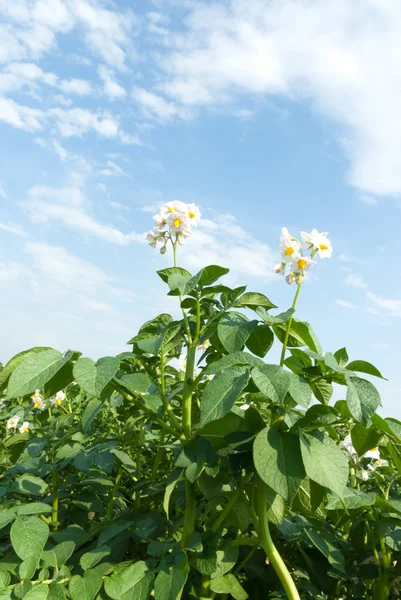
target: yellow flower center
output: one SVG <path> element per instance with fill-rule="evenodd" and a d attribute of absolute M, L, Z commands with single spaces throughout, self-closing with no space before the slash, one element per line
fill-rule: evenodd
<path fill-rule="evenodd" d="M 303 258 L 300 258 L 297 263 L 299 268 L 299 269 L 304 270 L 307 264 L 307 260 Z"/>
<path fill-rule="evenodd" d="M 37 401 L 34 403 L 34 408 L 37 409 L 35 408 L 39 408 L 40 404 L 39 401 Z"/>
<path fill-rule="evenodd" d="M 180 218 L 176 218 L 178 219 L 175 219 L 173 223 L 174 225 L 174 227 L 178 228 L 181 223 L 181 219 Z"/>
<path fill-rule="evenodd" d="M 327 245 L 322 243 L 322 244 L 319 245 L 320 250 L 328 250 L 328 246 Z"/>
<path fill-rule="evenodd" d="M 29 431 L 28 427 L 24 427 L 23 432 L 26 433 Z"/>
<path fill-rule="evenodd" d="M 378 461 L 375 461 L 375 464 L 380 466 L 381 464 L 380 460 L 376 460 Z"/>
<path fill-rule="evenodd" d="M 285 250 L 284 254 L 288 256 L 293 254 L 295 250 L 293 246 L 292 248 L 291 246 L 289 247 Z"/>
<path fill-rule="evenodd" d="M 168 210 L 171 214 L 171 212 L 175 212 L 173 211 L 175 210 L 173 206 L 169 206 L 171 207 L 168 207 Z"/>
<path fill-rule="evenodd" d="M 190 211 L 189 212 L 189 216 L 191 219 L 195 217 L 196 216 L 194 212 Z"/>
<path fill-rule="evenodd" d="M 60 406 L 62 401 L 61 398 L 57 398 L 56 401 L 57 405 Z"/>
<path fill-rule="evenodd" d="M 378 448 L 376 447 L 372 449 L 371 448 L 370 452 L 374 452 L 378 450 Z"/>

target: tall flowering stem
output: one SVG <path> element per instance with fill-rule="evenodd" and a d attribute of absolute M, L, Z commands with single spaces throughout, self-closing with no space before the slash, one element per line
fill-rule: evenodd
<path fill-rule="evenodd" d="M 293 319 L 292 315 L 288 322 L 283 343 L 280 360 L 280 366 L 283 366 L 289 338 Z M 302 283 L 297 284 L 297 288 L 291 308 L 295 310 L 302 284 Z"/>

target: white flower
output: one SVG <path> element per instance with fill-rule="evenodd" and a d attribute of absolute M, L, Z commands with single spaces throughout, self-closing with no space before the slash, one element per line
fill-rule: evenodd
<path fill-rule="evenodd" d="M 6 408 L 5 407 L 6 405 L 4 400 L 2 400 L 4 399 L 0 400 L 0 409 Z"/>
<path fill-rule="evenodd" d="M 58 393 L 57 391 L 56 397 L 50 400 L 50 404 L 54 406 L 60 406 L 63 401 L 64 401 L 65 397 L 65 395 L 63 391 L 59 391 Z"/>
<path fill-rule="evenodd" d="M 46 407 L 45 406 L 42 396 L 40 394 L 38 388 L 33 396 L 32 394 L 32 396 L 33 408 L 36 409 L 42 410 Z"/>
<path fill-rule="evenodd" d="M 30 425 L 29 422 L 24 421 L 20 427 L 19 428 L 19 432 L 22 433 L 28 433 Z"/>
<path fill-rule="evenodd" d="M 166 203 L 161 209 L 160 212 L 161 217 L 167 218 L 171 213 L 176 212 L 181 212 L 185 213 L 187 209 L 187 205 L 180 201 L 177 200 Z"/>
<path fill-rule="evenodd" d="M 158 230 L 163 231 L 165 228 L 167 224 L 167 221 L 166 216 L 159 213 L 158 214 L 153 216 L 153 218 L 155 222 L 155 228 L 160 229 Z"/>
<path fill-rule="evenodd" d="M 294 271 L 298 273 L 303 273 L 309 270 L 315 262 L 309 257 L 304 257 L 297 253 L 294 253 L 291 258 L 291 266 Z"/>
<path fill-rule="evenodd" d="M 186 213 L 182 211 L 175 211 L 168 214 L 167 222 L 172 233 L 181 233 L 185 236 L 186 235 L 190 235 L 191 231 L 190 232 L 191 225 L 190 220 Z"/>
<path fill-rule="evenodd" d="M 319 233 L 316 229 L 313 229 L 311 233 L 301 232 L 302 239 L 303 243 L 303 247 L 312 251 L 317 251 L 320 258 L 331 258 L 333 251 L 331 242 L 327 238 L 328 233 L 326 232 Z"/>
<path fill-rule="evenodd" d="M 9 429 L 14 428 L 15 430 L 20 419 L 19 416 L 16 415 L 7 420 L 7 428 Z"/>
<path fill-rule="evenodd" d="M 246 410 L 250 407 L 250 405 L 245 403 L 246 404 L 244 404 L 238 407 L 240 408 L 240 409 L 245 411 Z"/>
<path fill-rule="evenodd" d="M 352 441 L 350 435 L 348 435 L 340 442 L 339 446 L 341 449 L 345 451 L 346 455 L 350 458 L 355 462 L 356 462 L 357 457 L 357 453 L 354 447 L 353 446 Z"/>
<path fill-rule="evenodd" d="M 360 473 L 361 478 L 363 481 L 367 481 L 369 478 L 369 473 L 368 471 L 363 469 Z"/>
<path fill-rule="evenodd" d="M 282 263 L 277 263 L 274 268 L 274 272 L 277 274 L 284 275 L 285 273 L 285 262 L 280 262 Z"/>
<path fill-rule="evenodd" d="M 380 452 L 378 448 L 376 447 L 363 454 L 365 458 L 369 458 L 377 460 L 380 459 Z"/>
<path fill-rule="evenodd" d="M 284 227 L 281 231 L 279 250 L 283 257 L 285 262 L 291 262 L 292 255 L 299 252 L 300 248 L 299 242 L 289 234 L 288 229 Z"/>
<path fill-rule="evenodd" d="M 180 245 L 184 245 L 186 237 L 185 236 L 183 233 L 179 233 L 177 236 L 177 240 L 179 244 Z"/>
<path fill-rule="evenodd" d="M 373 464 L 369 464 L 368 467 L 369 470 L 373 472 L 378 468 L 384 466 L 388 466 L 388 461 L 380 459 L 376 460 L 375 460 Z"/>
<path fill-rule="evenodd" d="M 285 279 L 286 279 L 286 281 L 289 285 L 293 284 L 296 280 L 296 277 L 294 273 L 292 272 L 288 274 Z"/>
<path fill-rule="evenodd" d="M 201 216 L 201 214 L 199 208 L 193 203 L 186 205 L 187 214 L 190 220 L 191 225 L 195 226 L 195 227 L 199 224 Z"/>
<path fill-rule="evenodd" d="M 199 351 L 203 351 L 203 352 L 207 350 L 211 345 L 210 341 L 209 340 L 205 340 L 203 343 L 198 345 L 197 348 Z"/>
<path fill-rule="evenodd" d="M 165 233 L 161 232 L 151 231 L 146 234 L 147 241 L 152 248 L 156 248 L 157 241 L 163 243 L 165 240 Z"/>

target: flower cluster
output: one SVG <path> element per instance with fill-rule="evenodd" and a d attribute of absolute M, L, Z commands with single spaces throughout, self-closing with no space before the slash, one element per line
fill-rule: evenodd
<path fill-rule="evenodd" d="M 379 467 L 388 466 L 388 461 L 380 458 L 380 450 L 376 447 L 368 451 L 363 455 L 363 458 L 370 459 L 371 461 L 367 466 L 368 470 L 362 469 L 360 473 L 361 478 L 365 481 L 369 478 L 369 471 L 373 472 Z M 344 452 L 348 458 L 352 460 L 354 463 L 358 463 L 358 456 L 356 451 L 352 443 L 351 437 L 352 436 L 348 435 L 340 442 L 339 446 Z"/>
<path fill-rule="evenodd" d="M 274 267 L 275 272 L 284 276 L 288 284 L 297 283 L 299 286 L 303 281 L 304 275 L 316 262 L 312 259 L 317 255 L 321 258 L 330 258 L 333 252 L 331 243 L 327 238 L 327 232 L 320 233 L 314 228 L 311 233 L 301 232 L 302 243 L 288 233 L 288 229 L 284 227 L 281 232 L 279 250 L 282 256 L 283 260 Z M 290 271 L 286 274 L 287 267 Z M 309 255 L 305 254 L 309 251 Z"/>
<path fill-rule="evenodd" d="M 161 209 L 159 213 L 154 216 L 155 225 L 153 230 L 147 233 L 147 240 L 152 248 L 156 248 L 157 244 L 161 244 L 160 252 L 164 255 L 166 248 L 168 241 L 182 245 L 185 241 L 192 233 L 192 227 L 196 227 L 200 220 L 201 214 L 198 207 L 194 204 L 186 204 L 180 201 L 174 201 L 166 203 Z"/>
<path fill-rule="evenodd" d="M 17 427 L 20 420 L 19 416 L 16 415 L 7 420 L 7 429 L 14 429 L 14 432 L 15 431 Z M 19 432 L 22 434 L 23 433 L 28 433 L 30 426 L 29 422 L 26 421 L 25 420 L 19 428 Z"/>
<path fill-rule="evenodd" d="M 35 393 L 31 397 L 34 409 L 41 410 L 41 411 L 48 407 L 48 406 L 41 395 L 38 388 Z M 59 391 L 54 398 L 49 399 L 49 406 L 60 406 L 65 398 L 65 394 L 63 391 Z"/>

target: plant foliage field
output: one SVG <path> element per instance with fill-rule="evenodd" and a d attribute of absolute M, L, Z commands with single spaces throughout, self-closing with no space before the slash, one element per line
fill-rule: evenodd
<path fill-rule="evenodd" d="M 281 313 L 265 295 L 239 287 L 232 289 L 220 281 L 229 270 L 210 264 L 194 275 L 176 265 L 177 250 L 201 215 L 192 207 L 171 204 L 158 216 L 157 229 L 147 237 L 152 246 L 162 243 L 162 252 L 172 245 L 175 266 L 157 272 L 183 312 L 179 321 L 164 313 L 143 325 L 129 343 L 129 351 L 94 362 L 77 351 L 37 347 L 16 355 L 0 371 L 0 454 L 0 600 L 94 600 L 261 599 L 380 600 L 398 598 L 401 579 L 401 422 L 376 414 L 381 398 L 370 379 L 383 377 L 371 363 L 349 356 L 345 348 L 324 353 L 311 325 L 293 316 L 305 273 L 317 258 L 331 256 L 331 245 L 324 234 L 312 233 L 300 243 L 283 230 L 280 249 L 284 260 L 275 269 L 296 287 L 294 307 Z M 273 344 L 283 345 L 280 364 L 272 364 L 268 356 Z M 332 402 L 333 384 L 340 387 L 343 399 Z"/>

